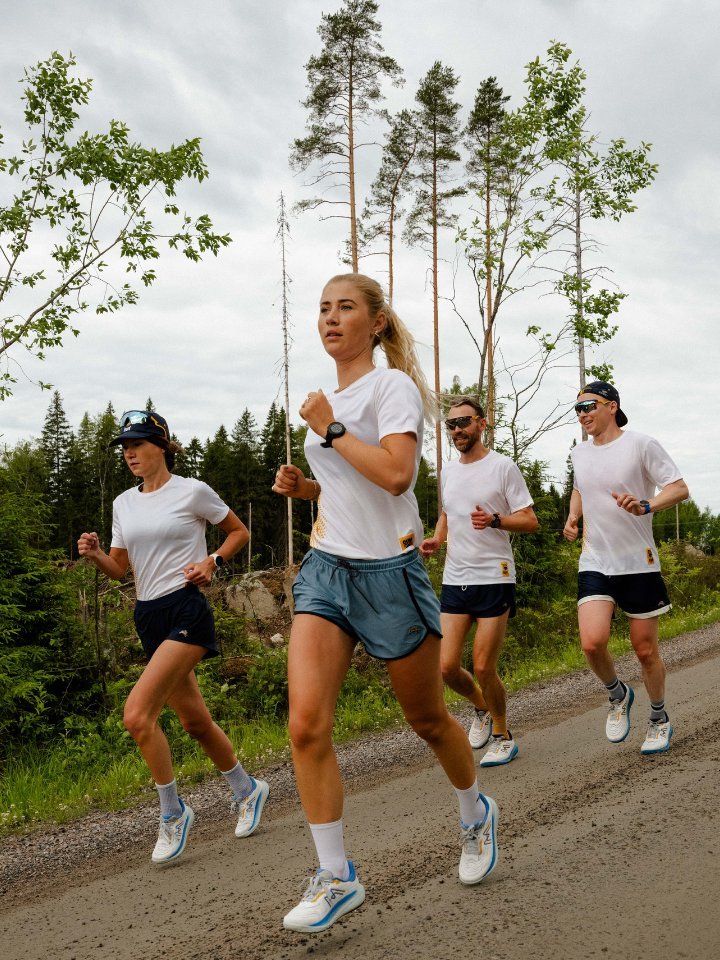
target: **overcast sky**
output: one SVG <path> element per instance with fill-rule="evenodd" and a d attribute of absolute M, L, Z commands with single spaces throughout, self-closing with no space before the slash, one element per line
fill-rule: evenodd
<path fill-rule="evenodd" d="M 79 129 L 103 130 L 111 118 L 123 119 L 142 145 L 163 147 L 200 135 L 211 178 L 182 192 L 181 199 L 194 214 L 205 210 L 235 242 L 217 258 L 194 265 L 173 252 L 162 255 L 154 288 L 142 292 L 140 304 L 109 317 L 83 316 L 80 336 L 48 354 L 44 364 L 21 357 L 27 378 L 49 381 L 60 391 L 69 420 L 75 428 L 85 411 L 95 415 L 111 400 L 117 411 L 142 406 L 148 394 L 182 441 L 211 436 L 223 422 L 229 429 L 247 406 L 262 425 L 271 401 L 281 398 L 280 253 L 275 239 L 278 195 L 283 191 L 290 205 L 310 193 L 287 164 L 290 141 L 304 133 L 305 62 L 320 49 L 316 31 L 322 13 L 338 9 L 340 0 L 251 0 L 200 4 L 186 0 L 66 0 L 62 3 L 3 4 L 0 123 L 9 153 L 23 134 L 19 97 L 23 70 L 55 50 L 76 54 L 79 73 L 94 79 L 93 95 Z M 405 88 L 388 91 L 388 107 L 412 106 L 418 83 L 436 59 L 453 68 L 461 79 L 456 92 L 465 116 L 480 82 L 492 74 L 517 105 L 522 94 L 525 65 L 557 39 L 567 43 L 586 70 L 591 126 L 605 141 L 622 135 L 632 144 L 650 140 L 660 170 L 655 185 L 640 195 L 636 213 L 597 232 L 606 245 L 595 261 L 612 268 L 614 280 L 627 295 L 616 339 L 592 358 L 612 362 L 630 428 L 655 435 L 675 458 L 698 504 L 720 511 L 720 435 L 712 399 L 717 376 L 720 225 L 720 63 L 715 49 L 720 17 L 714 0 L 392 0 L 379 3 L 384 47 L 405 70 Z M 344 238 L 342 221 L 319 222 L 315 213 L 293 217 L 288 255 L 292 286 L 291 406 L 294 412 L 309 389 L 333 387 L 333 368 L 321 348 L 314 328 L 323 281 L 339 270 L 338 252 Z M 432 311 L 425 256 L 403 248 L 398 255 L 395 305 L 419 341 L 427 372 L 431 371 Z M 0 444 L 39 435 L 50 397 L 22 378 L 12 399 L 0 404 Z M 441 314 L 443 383 L 457 373 L 466 384 L 477 379 L 477 354 L 460 321 L 445 306 Z M 521 331 L 536 320 L 552 325 L 562 320 L 563 303 L 530 290 L 509 305 L 502 345 L 517 351 Z M 533 450 L 559 479 L 577 427 L 571 425 L 545 438 Z M 550 382 L 540 402 L 543 409 L 575 398 L 577 374 L 569 367 Z M 380 153 L 369 149 L 361 170 L 370 175 Z M 460 306 L 473 323 L 471 296 L 463 286 Z M 454 255 L 450 231 L 443 239 L 445 257 Z M 7 203 L 6 182 L 0 178 L 0 205 Z M 384 279 L 372 261 L 363 269 Z"/>

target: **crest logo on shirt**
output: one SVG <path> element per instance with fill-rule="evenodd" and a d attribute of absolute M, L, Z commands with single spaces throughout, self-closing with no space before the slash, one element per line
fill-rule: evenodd
<path fill-rule="evenodd" d="M 650 548 L 647 548 L 646 553 L 646 559 L 647 565 L 652 566 L 655 564 L 655 558 L 653 552 Z"/>
<path fill-rule="evenodd" d="M 399 543 L 403 551 L 407 550 L 408 548 L 413 546 L 415 542 L 415 537 L 414 533 L 409 533 L 399 538 Z"/>
<path fill-rule="evenodd" d="M 510 569 L 508 561 L 500 561 L 501 575 L 504 577 L 510 577 Z"/>

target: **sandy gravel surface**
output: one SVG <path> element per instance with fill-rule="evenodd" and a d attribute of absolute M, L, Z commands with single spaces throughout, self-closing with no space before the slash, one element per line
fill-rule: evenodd
<path fill-rule="evenodd" d="M 521 755 L 506 768 L 479 770 L 481 786 L 500 803 L 500 865 L 479 887 L 463 888 L 457 880 L 459 841 L 454 797 L 425 747 L 404 729 L 368 739 L 342 750 L 342 763 L 350 782 L 345 818 L 348 847 L 368 892 L 365 906 L 315 938 L 282 931 L 281 916 L 298 900 L 313 863 L 312 849 L 287 766 L 268 772 L 273 790 L 261 830 L 248 840 L 235 840 L 225 808 L 223 783 L 209 782 L 189 797 L 199 816 L 183 860 L 159 871 L 148 862 L 155 828 L 153 806 L 118 815 L 95 815 L 68 826 L 0 844 L 0 954 L 1 960 L 207 958 L 298 958 L 313 955 L 368 960 L 477 956 L 490 960 L 573 960 L 620 955 L 646 960 L 716 960 L 720 955 L 720 809 L 720 625 L 665 643 L 664 653 L 671 672 L 669 695 L 676 732 L 670 753 L 649 759 L 639 755 L 647 714 L 647 697 L 638 686 L 632 733 L 625 743 L 611 746 L 603 736 L 605 709 L 595 681 L 585 672 L 528 689 L 511 698 L 511 713 Z M 636 663 L 630 658 L 620 671 L 622 677 L 637 678 Z"/>

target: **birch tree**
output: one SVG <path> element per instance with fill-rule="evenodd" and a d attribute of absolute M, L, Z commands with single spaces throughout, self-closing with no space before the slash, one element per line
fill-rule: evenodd
<path fill-rule="evenodd" d="M 548 154 L 562 170 L 553 196 L 565 240 L 559 246 L 565 261 L 558 270 L 554 288 L 567 300 L 577 352 L 580 390 L 590 376 L 609 377 L 612 368 L 607 366 L 589 366 L 586 357 L 586 344 L 598 345 L 612 338 L 618 328 L 610 323 L 626 294 L 597 285 L 607 279 L 607 269 L 601 265 L 588 263 L 588 255 L 599 251 L 599 243 L 589 232 L 589 222 L 608 219 L 619 221 L 623 216 L 636 210 L 635 195 L 653 182 L 658 168 L 649 158 L 651 144 L 643 142 L 637 147 L 630 147 L 623 138 L 612 139 L 604 148 L 598 135 L 589 131 L 589 111 L 584 102 L 586 74 L 578 62 L 570 63 L 571 49 L 562 43 L 553 43 L 548 50 L 546 61 L 535 60 L 529 65 L 528 87 L 537 109 L 543 113 Z M 571 110 L 565 109 L 569 97 L 573 105 Z"/>
<path fill-rule="evenodd" d="M 489 77 L 479 86 L 463 138 L 470 154 L 466 167 L 469 176 L 468 185 L 475 197 L 475 219 L 461 230 L 458 237 L 477 289 L 477 303 L 481 324 L 479 384 L 483 385 L 488 417 L 487 444 L 494 448 L 497 423 L 497 373 L 495 359 L 498 317 L 502 307 L 510 298 L 534 282 L 531 271 L 560 228 L 550 168 L 552 161 L 546 149 L 545 114 L 535 98 L 527 95 L 517 109 L 507 111 L 508 99 L 494 77 Z M 550 352 L 557 344 L 558 332 L 545 336 L 534 325 L 526 331 L 533 338 L 540 336 L 532 355 L 538 362 L 530 379 L 546 371 Z M 504 365 L 504 372 L 513 371 L 513 378 L 533 367 L 531 359 Z M 573 101 L 571 96 L 562 105 L 563 110 L 572 109 Z"/>
<path fill-rule="evenodd" d="M 229 235 L 216 233 L 209 216 L 182 213 L 174 198 L 178 185 L 187 178 L 203 181 L 209 175 L 197 139 L 187 140 L 164 151 L 133 143 L 127 125 L 113 119 L 105 133 L 77 132 L 78 110 L 88 103 L 93 81 L 72 76 L 75 59 L 55 53 L 25 73 L 24 114 L 28 134 L 15 154 L 0 157 L 0 173 L 7 180 L 1 192 L 10 198 L 0 209 L 0 401 L 12 393 L 19 350 L 43 360 L 46 350 L 60 345 L 66 332 L 78 336 L 75 319 L 92 308 L 98 314 L 114 312 L 139 300 L 137 285 L 148 286 L 154 283 L 161 239 L 194 262 L 230 243 Z M 116 276 L 120 265 L 133 282 L 123 282 Z M 159 214 L 162 225 L 154 225 Z"/>

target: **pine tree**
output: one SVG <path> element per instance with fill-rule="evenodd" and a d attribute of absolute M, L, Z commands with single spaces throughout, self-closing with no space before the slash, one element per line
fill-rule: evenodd
<path fill-rule="evenodd" d="M 318 30 L 323 46 L 319 55 L 311 57 L 306 65 L 309 94 L 303 105 L 308 111 L 308 136 L 294 140 L 290 163 L 295 169 L 304 170 L 316 162 L 319 170 L 311 185 L 322 185 L 322 195 L 299 203 L 299 209 L 314 209 L 329 204 L 332 210 L 347 208 L 347 213 L 331 213 L 320 219 L 349 218 L 349 242 L 353 272 L 358 270 L 356 172 L 356 152 L 367 144 L 357 142 L 357 130 L 375 113 L 382 98 L 381 83 L 385 77 L 396 85 L 402 83 L 401 70 L 395 60 L 385 54 L 379 39 L 381 24 L 377 18 L 378 4 L 370 0 L 343 0 L 342 9 L 336 13 L 323 15 Z M 345 199 L 331 200 L 325 196 L 328 189 L 340 187 Z"/>
<path fill-rule="evenodd" d="M 373 183 L 358 226 L 358 238 L 359 256 L 371 256 L 374 245 L 380 240 L 386 242 L 388 266 L 388 301 L 392 305 L 394 289 L 394 258 L 396 225 L 403 213 L 400 204 L 412 181 L 411 164 L 417 151 L 418 139 L 417 118 L 415 112 L 403 109 L 394 117 L 385 114 L 390 127 L 386 135 L 380 168 Z"/>
<path fill-rule="evenodd" d="M 434 369 L 435 392 L 440 395 L 440 379 L 438 237 L 439 229 L 453 226 L 458 218 L 450 208 L 451 201 L 465 193 L 463 186 L 449 186 L 453 166 L 461 159 L 457 148 L 460 134 L 459 103 L 452 99 L 459 79 L 452 70 L 436 61 L 421 82 L 415 98 L 419 105 L 417 129 L 418 142 L 414 165 L 414 182 L 416 186 L 413 207 L 409 215 L 404 235 L 408 243 L 420 245 L 430 253 L 432 268 Z M 440 487 L 440 475 L 442 467 L 442 452 L 441 429 L 439 420 L 435 423 L 436 443 L 436 467 L 439 503 L 441 498 Z"/>

